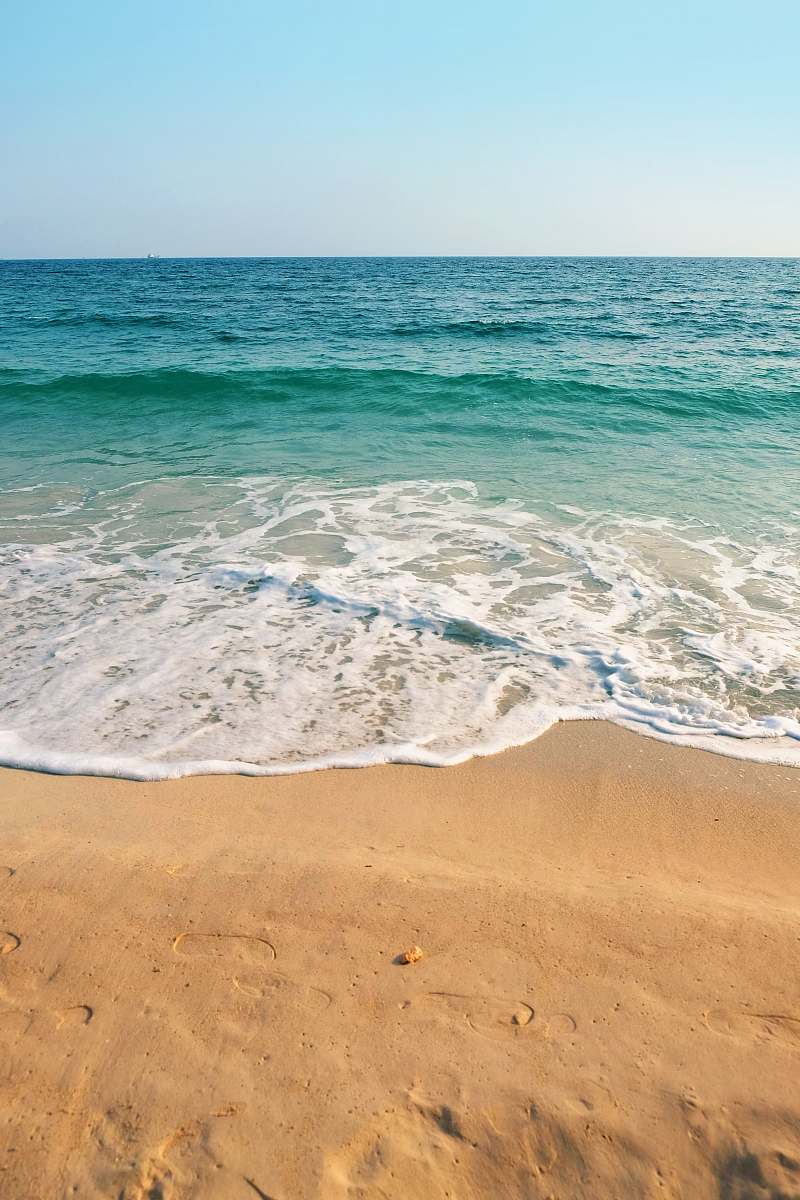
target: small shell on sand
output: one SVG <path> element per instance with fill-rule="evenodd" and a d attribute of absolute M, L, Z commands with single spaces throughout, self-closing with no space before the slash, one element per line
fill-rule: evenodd
<path fill-rule="evenodd" d="M 420 960 L 423 956 L 423 951 L 419 946 L 415 945 L 400 954 L 399 957 L 399 962 L 403 964 L 413 964 Z"/>

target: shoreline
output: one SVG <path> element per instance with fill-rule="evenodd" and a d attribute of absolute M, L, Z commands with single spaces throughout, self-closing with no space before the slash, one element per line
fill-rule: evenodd
<path fill-rule="evenodd" d="M 800 908 L 800 782 L 794 770 L 687 749 L 594 720 L 560 723 L 525 746 L 441 770 L 399 765 L 264 777 L 210 775 L 156 782 L 0 770 L 3 817 L 0 899 L 5 942 L 0 960 L 0 1190 L 9 1197 L 238 1198 L 501 1196 L 731 1198 L 799 1191 L 800 994 L 796 970 Z M 414 966 L 396 966 L 394 956 L 416 943 L 425 954 Z"/>
<path fill-rule="evenodd" d="M 451 768 L 463 766 L 470 762 L 524 751 L 558 726 L 588 723 L 601 723 L 676 749 L 707 753 L 747 764 L 800 770 L 800 746 L 796 739 L 785 734 L 774 737 L 738 737 L 728 734 L 678 734 L 662 732 L 642 723 L 613 718 L 602 713 L 559 716 L 527 738 L 507 742 L 482 742 L 466 750 L 447 753 L 430 752 L 415 744 L 389 746 L 375 745 L 351 751 L 333 752 L 320 758 L 265 764 L 243 760 L 212 759 L 184 760 L 168 763 L 125 755 L 107 756 L 29 748 L 13 733 L 5 733 L 6 743 L 19 745 L 18 756 L 8 755 L 0 749 L 0 771 L 16 771 L 65 777 L 117 780 L 138 783 L 161 783 L 196 778 L 235 777 L 259 779 L 281 778 L 337 770 L 361 770 L 374 767 L 405 766 L 424 768 Z M 779 739 L 782 747 L 773 748 Z"/>

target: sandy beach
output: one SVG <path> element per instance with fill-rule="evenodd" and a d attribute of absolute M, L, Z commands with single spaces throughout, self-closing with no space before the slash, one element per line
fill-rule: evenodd
<path fill-rule="evenodd" d="M 469 1200 L 474 1197 L 776 1200 L 800 1195 L 800 775 L 668 746 L 598 722 L 559 726 L 528 747 L 451 769 L 387 767 L 263 779 L 205 777 L 151 784 L 3 771 L 0 903 L 0 1194 L 7 1200 L 83 1197 L 129 1200 L 382 1197 Z M 398 965 L 396 955 L 415 944 L 425 952 L 415 965 Z"/>

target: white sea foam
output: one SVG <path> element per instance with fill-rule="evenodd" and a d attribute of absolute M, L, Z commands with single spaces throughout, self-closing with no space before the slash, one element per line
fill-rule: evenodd
<path fill-rule="evenodd" d="M 565 506 L 537 512 L 519 502 L 489 503 L 470 482 L 411 482 L 356 489 L 315 481 L 179 479 L 146 482 L 88 496 L 63 488 L 0 496 L 7 543 L 0 564 L 0 763 L 43 770 L 155 778 L 210 772 L 270 774 L 386 761 L 446 765 L 527 742 L 559 720 L 601 717 L 666 740 L 751 759 L 800 766 L 800 649 L 796 619 L 800 598 L 796 532 L 775 529 L 751 546 L 699 522 L 636 519 Z"/>

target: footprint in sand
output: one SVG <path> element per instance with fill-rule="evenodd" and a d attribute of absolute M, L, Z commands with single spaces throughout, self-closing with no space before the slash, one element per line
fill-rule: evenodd
<path fill-rule="evenodd" d="M 183 933 L 174 938 L 173 949 L 177 956 L 218 959 L 221 966 L 232 969 L 229 979 L 236 991 L 253 1000 L 265 1001 L 277 1014 L 282 1008 L 305 1009 L 318 1014 L 330 1007 L 332 995 L 320 988 L 294 980 L 280 972 L 270 968 L 276 957 L 276 949 L 267 939 L 243 934 L 207 934 Z"/>
<path fill-rule="evenodd" d="M 112 1109 L 98 1121 L 96 1127 L 99 1144 L 106 1147 L 123 1171 L 112 1194 L 120 1200 L 168 1200 L 199 1196 L 234 1197 L 244 1199 L 244 1191 L 236 1184 L 243 1178 L 238 1172 L 230 1169 L 208 1150 L 208 1141 L 218 1128 L 217 1121 L 235 1119 L 243 1109 L 241 1104 L 228 1102 L 210 1112 L 187 1120 L 167 1133 L 158 1141 L 142 1145 L 131 1154 L 127 1121 L 119 1119 Z M 209 1187 L 209 1164 L 215 1177 L 215 1183 Z"/>
<path fill-rule="evenodd" d="M 273 971 L 268 974 L 260 976 L 257 980 L 238 977 L 233 977 L 234 988 L 249 998 L 280 1002 L 284 1001 L 292 1005 L 300 1005 L 314 1011 L 321 1012 L 328 1008 L 332 1001 L 331 995 L 322 989 L 307 984 L 299 983 L 280 973 Z"/>
<path fill-rule="evenodd" d="M 0 866 L 0 881 L 11 877 L 15 874 L 15 869 L 9 866 Z"/>
<path fill-rule="evenodd" d="M 424 995 L 421 1000 L 450 1013 L 454 1017 L 465 1020 L 468 1027 L 481 1036 L 494 1040 L 508 1040 L 532 1036 L 554 1043 L 566 1039 L 576 1032 L 577 1024 L 568 1013 L 556 1013 L 538 1018 L 531 1003 L 526 1000 L 516 1000 L 509 998 L 486 997 L 442 992 L 431 992 Z"/>
<path fill-rule="evenodd" d="M 596 1116 L 611 1108 L 615 1109 L 619 1107 L 618 1103 L 610 1089 L 603 1084 L 590 1080 L 584 1079 L 577 1094 L 565 1098 L 566 1107 L 574 1113 L 582 1117 L 590 1115 Z"/>
<path fill-rule="evenodd" d="M 535 1017 L 533 1006 L 524 1001 L 490 997 L 483 997 L 441 992 L 429 992 L 424 997 L 424 1001 L 448 1012 L 456 1017 L 463 1018 L 472 1030 L 482 1036 L 495 1040 L 512 1039 L 530 1033 Z"/>
<path fill-rule="evenodd" d="M 577 1031 L 577 1024 L 574 1018 L 567 1013 L 555 1013 L 549 1015 L 544 1019 L 543 1030 L 545 1037 L 552 1042 L 560 1041 L 569 1037 Z"/>
<path fill-rule="evenodd" d="M 585 1157 L 571 1144 L 567 1128 L 532 1103 L 497 1104 L 490 1111 L 482 1105 L 473 1107 L 419 1094 L 412 1088 L 405 1101 L 379 1112 L 359 1127 L 347 1143 L 323 1154 L 319 1200 L 348 1200 L 352 1197 L 380 1196 L 389 1200 L 405 1200 L 409 1197 L 509 1197 L 522 1195 L 551 1197 L 585 1195 Z M 615 1187 L 614 1196 L 631 1194 Z M 569 1170 L 576 1159 L 580 1165 L 575 1173 Z"/>
<path fill-rule="evenodd" d="M 800 1018 L 788 1015 L 753 1013 L 740 1010 L 712 1009 L 704 1015 L 705 1025 L 713 1032 L 733 1037 L 746 1037 L 760 1043 L 771 1041 L 779 1042 L 796 1049 L 800 1049 Z"/>
<path fill-rule="evenodd" d="M 93 1009 L 87 1005 L 74 1005 L 59 1009 L 15 1008 L 0 1010 L 0 1034 L 20 1036 L 32 1030 L 41 1032 L 50 1023 L 54 1023 L 57 1030 L 65 1029 L 70 1030 L 86 1026 L 92 1021 Z"/>
<path fill-rule="evenodd" d="M 18 949 L 21 943 L 21 938 L 15 934 L 9 931 L 0 931 L 0 954 L 5 955 L 9 954 Z"/>
<path fill-rule="evenodd" d="M 87 1005 L 75 1005 L 56 1010 L 51 1013 L 56 1018 L 57 1029 L 87 1026 L 92 1020 L 94 1013 L 92 1008 Z"/>
<path fill-rule="evenodd" d="M 246 934 L 200 933 L 186 932 L 178 935 L 173 942 L 173 952 L 181 957 L 218 959 L 230 964 L 240 964 L 248 966 L 261 966 L 272 962 L 276 957 L 275 948 L 267 939 Z"/>

